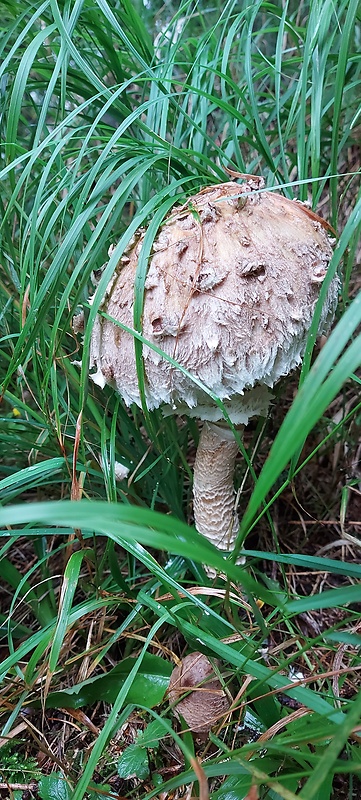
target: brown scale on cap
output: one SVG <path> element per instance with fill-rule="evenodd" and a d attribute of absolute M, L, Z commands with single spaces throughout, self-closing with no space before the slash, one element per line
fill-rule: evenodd
<path fill-rule="evenodd" d="M 332 253 L 331 243 L 325 229 L 326 223 L 302 204 L 272 192 L 258 192 L 259 179 L 253 178 L 241 186 L 233 182 L 207 187 L 169 215 L 155 239 L 146 279 L 142 335 L 174 359 L 222 400 L 232 423 L 245 426 L 251 417 L 267 413 L 273 385 L 300 364 L 319 293 Z M 238 521 L 234 514 L 233 470 L 237 447 L 232 434 L 222 423 L 222 412 L 205 391 L 158 353 L 143 345 L 146 401 L 149 409 L 162 407 L 165 413 L 187 414 L 205 420 L 196 460 L 194 483 L 194 508 L 196 528 L 224 550 L 231 550 L 238 530 Z M 127 403 L 141 404 L 135 361 L 133 336 L 99 315 L 91 340 L 91 365 L 97 369 L 92 379 L 101 385 L 112 382 Z M 144 236 L 142 231 L 120 262 L 107 290 L 101 309 L 120 323 L 133 328 L 134 280 Z M 334 316 L 338 293 L 338 278 L 332 281 L 321 315 L 319 333 L 327 332 Z"/>

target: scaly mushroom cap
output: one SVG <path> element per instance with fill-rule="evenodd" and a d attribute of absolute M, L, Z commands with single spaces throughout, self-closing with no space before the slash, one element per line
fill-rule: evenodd
<path fill-rule="evenodd" d="M 174 711 L 177 716 L 182 715 L 190 729 L 199 734 L 208 734 L 210 730 L 228 710 L 229 702 L 220 682 L 215 675 L 212 665 L 208 658 L 199 652 L 194 652 L 184 658 L 180 665 L 174 668 L 170 680 L 168 694 L 170 702 L 175 704 Z"/>
<path fill-rule="evenodd" d="M 166 219 L 154 243 L 145 285 L 145 297 L 142 332 L 144 337 L 178 362 L 216 394 L 224 403 L 233 422 L 246 424 L 251 416 L 266 413 L 270 396 L 269 387 L 300 364 L 319 292 L 332 252 L 327 233 L 316 217 L 301 204 L 272 192 L 252 192 L 249 185 L 243 186 L 230 182 L 205 189 L 195 195 Z M 143 346 L 146 398 L 149 409 L 160 407 L 214 421 L 222 418 L 222 413 L 206 394 L 178 369 L 149 347 Z M 103 386 L 106 382 L 114 385 L 127 403 L 141 404 L 135 362 L 133 336 L 107 320 L 98 316 L 92 335 L 90 364 L 98 370 L 91 378 Z M 108 287 L 101 309 L 127 327 L 133 328 L 134 281 L 143 234 L 122 259 Z M 323 309 L 319 331 L 328 330 L 337 303 L 338 283 L 336 278 L 332 283 Z"/>

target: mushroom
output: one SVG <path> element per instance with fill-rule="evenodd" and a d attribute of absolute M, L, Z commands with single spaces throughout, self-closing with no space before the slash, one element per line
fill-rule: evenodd
<path fill-rule="evenodd" d="M 178 368 L 150 346 L 143 345 L 146 402 L 149 409 L 163 408 L 164 413 L 186 414 L 203 421 L 194 469 L 194 515 L 196 529 L 224 551 L 232 550 L 239 527 L 235 507 L 233 476 L 238 447 L 232 431 L 223 418 L 222 410 L 200 386 L 200 382 L 221 400 L 232 423 L 238 426 L 245 426 L 253 416 L 267 415 L 273 384 L 300 365 L 319 293 L 332 254 L 331 241 L 326 231 L 330 226 L 301 203 L 272 192 L 255 190 L 262 180 L 253 178 L 243 186 L 230 182 L 203 189 L 167 217 L 154 242 L 146 278 L 142 330 L 144 338 L 178 363 Z M 91 338 L 91 366 L 97 368 L 92 380 L 103 386 L 107 383 L 114 385 L 127 404 L 141 404 L 136 367 L 133 335 L 99 314 Z M 102 307 L 106 314 L 125 326 L 133 328 L 134 280 L 144 236 L 144 230 L 131 244 L 120 261 L 106 292 Z M 321 315 L 318 333 L 329 330 L 336 308 L 339 283 L 336 277 L 331 283 Z"/>
<path fill-rule="evenodd" d="M 171 703 L 175 704 L 174 711 L 177 717 L 182 716 L 192 732 L 203 735 L 208 735 L 210 730 L 229 709 L 229 701 L 219 679 L 215 674 L 213 666 L 207 657 L 199 652 L 194 652 L 184 658 L 179 666 L 175 667 L 171 675 L 168 691 L 168 696 Z"/>

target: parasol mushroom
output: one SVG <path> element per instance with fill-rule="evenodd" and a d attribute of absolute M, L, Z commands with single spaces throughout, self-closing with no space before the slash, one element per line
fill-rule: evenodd
<path fill-rule="evenodd" d="M 193 652 L 184 658 L 179 666 L 175 667 L 171 675 L 168 691 L 168 696 L 171 703 L 175 704 L 174 711 L 177 717 L 182 716 L 186 722 L 190 730 L 202 736 L 208 736 L 210 730 L 228 711 L 230 703 L 218 677 L 214 674 L 214 669 L 208 658 L 200 652 Z"/>
<path fill-rule="evenodd" d="M 142 335 L 177 362 L 221 400 L 233 424 L 244 427 L 253 416 L 267 415 L 273 384 L 300 365 L 319 293 L 332 253 L 326 223 L 302 204 L 270 191 L 254 191 L 260 180 L 253 178 L 243 186 L 230 182 L 203 189 L 167 217 L 154 242 L 145 284 L 145 298 L 142 322 Z M 234 506 L 233 472 L 238 448 L 232 431 L 222 419 L 222 410 L 196 382 L 150 347 L 143 345 L 146 402 L 149 409 L 163 408 L 164 413 L 186 414 L 204 421 L 197 452 L 194 471 L 194 515 L 196 529 L 224 551 L 231 551 L 239 528 Z M 92 380 L 103 386 L 107 383 L 114 385 L 127 404 L 141 404 L 136 367 L 133 335 L 99 314 L 91 338 L 91 366 L 97 368 Z M 144 231 L 123 256 L 107 290 L 101 309 L 120 323 L 133 328 L 134 282 Z M 318 333 L 329 330 L 336 308 L 339 282 L 336 277 L 331 283 L 321 315 Z"/>

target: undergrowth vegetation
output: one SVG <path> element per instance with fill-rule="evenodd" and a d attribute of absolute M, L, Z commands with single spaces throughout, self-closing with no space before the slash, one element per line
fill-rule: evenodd
<path fill-rule="evenodd" d="M 1 679 L 0 794 L 19 799 L 26 788 L 34 798 L 199 798 L 217 800 L 322 800 L 360 797 L 360 613 L 361 425 L 360 164 L 361 16 L 357 0 L 286 2 L 167 2 L 132 0 L 1 0 L 0 191 L 0 473 Z M 235 555 L 243 548 L 244 566 L 224 558 L 192 528 L 192 464 L 199 433 L 196 421 L 128 408 L 110 387 L 101 390 L 88 379 L 90 333 L 107 282 L 137 228 L 149 225 L 153 237 L 168 211 L 203 187 L 229 180 L 230 171 L 263 175 L 267 187 L 310 203 L 338 232 L 328 278 L 340 274 L 340 302 L 333 332 L 320 350 L 313 323 L 302 371 L 278 386 L 269 418 L 249 425 L 237 465 L 236 486 L 241 527 Z M 228 714 L 217 720 L 206 742 L 197 740 L 173 714 L 166 692 L 172 667 L 193 650 L 211 658 L 232 704 Z M 87 320 L 83 334 L 71 322 L 82 310 Z M 202 564 L 212 565 L 221 576 L 211 579 Z M 141 342 L 141 308 L 134 332 Z M 93 304 L 94 272 L 100 279 Z"/>

